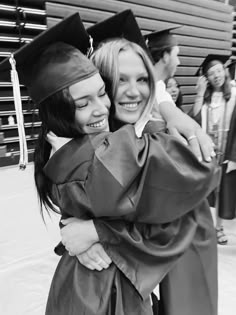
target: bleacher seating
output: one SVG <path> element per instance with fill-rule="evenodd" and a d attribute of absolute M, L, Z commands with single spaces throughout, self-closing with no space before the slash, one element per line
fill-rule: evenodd
<path fill-rule="evenodd" d="M 42 31 L 47 28 L 46 23 L 45 0 L 36 0 L 32 1 L 28 0 L 7 0 L 1 1 L 0 8 L 0 28 L 1 32 L 0 39 L 0 61 L 9 56 L 11 52 L 13 52 L 20 47 L 31 40 Z M 4 166 L 18 163 L 19 157 L 19 141 L 12 88 L 11 82 L 0 82 L 0 166 Z M 29 98 L 25 87 L 21 86 L 21 93 L 22 105 L 24 116 L 24 122 L 29 156 L 29 160 L 32 160 L 34 149 L 35 140 L 38 134 L 38 130 L 40 123 L 38 116 L 38 112 L 31 100 Z"/>

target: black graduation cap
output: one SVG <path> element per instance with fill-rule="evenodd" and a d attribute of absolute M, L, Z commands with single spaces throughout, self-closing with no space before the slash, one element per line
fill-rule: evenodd
<path fill-rule="evenodd" d="M 87 27 L 87 32 L 92 36 L 95 49 L 103 41 L 122 37 L 141 46 L 144 50 L 148 51 L 146 44 L 132 10 L 128 9 L 118 13 L 109 18 L 102 21 L 88 28 Z"/>
<path fill-rule="evenodd" d="M 222 63 L 224 65 L 226 62 L 230 57 L 230 55 L 209 54 L 204 60 L 199 69 L 197 70 L 196 75 L 206 75 L 207 72 L 210 68 L 218 63 Z"/>
<path fill-rule="evenodd" d="M 182 26 L 180 25 L 172 27 L 169 27 L 160 31 L 155 31 L 144 36 L 146 43 L 155 62 L 159 61 L 160 57 L 160 52 L 164 50 L 178 45 L 178 43 L 176 37 L 170 32 Z"/>
<path fill-rule="evenodd" d="M 15 61 L 20 83 L 26 85 L 29 91 L 29 94 L 36 103 L 39 103 L 62 88 L 74 81 L 87 75 L 90 71 L 95 72 L 95 68 L 92 64 L 82 53 L 86 53 L 90 45 L 89 36 L 86 31 L 78 13 L 75 13 L 52 27 L 46 30 L 33 39 L 31 43 L 27 44 L 13 53 L 13 56 Z M 60 62 L 60 67 L 57 63 L 56 58 L 47 64 L 39 61 L 46 49 L 54 44 L 54 49 L 57 54 L 60 54 L 60 48 L 67 46 L 68 49 L 76 50 L 76 56 L 69 66 L 61 63 Z M 0 80 L 10 80 L 10 73 L 11 67 L 10 63 L 11 57 L 4 60 L 0 63 Z M 39 62 L 41 68 L 38 67 Z"/>
<path fill-rule="evenodd" d="M 160 31 L 155 31 L 144 36 L 145 39 L 149 49 L 151 48 L 155 48 L 161 50 L 166 48 L 175 46 L 178 44 L 177 41 L 177 40 L 170 32 L 176 29 L 181 27 L 181 25 L 177 25 L 179 26 L 169 27 Z"/>
<path fill-rule="evenodd" d="M 24 127 L 24 119 L 22 111 L 22 107 L 20 93 L 19 82 L 26 86 L 33 101 L 39 104 L 47 98 L 62 89 L 87 78 L 98 72 L 97 68 L 93 64 L 83 53 L 86 53 L 89 46 L 89 35 L 86 33 L 78 12 L 60 22 L 51 28 L 43 32 L 33 39 L 31 43 L 27 44 L 18 50 L 9 58 L 7 58 L 0 63 L 0 80 L 8 81 L 11 78 L 12 83 L 18 130 L 20 146 L 20 168 L 25 169 L 28 160 L 27 155 L 27 146 Z"/>

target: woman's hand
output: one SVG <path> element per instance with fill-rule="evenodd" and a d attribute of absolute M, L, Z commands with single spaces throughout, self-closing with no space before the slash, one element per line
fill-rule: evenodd
<path fill-rule="evenodd" d="M 203 97 L 207 87 L 208 81 L 206 77 L 204 76 L 203 76 L 199 77 L 196 87 L 197 95 L 198 96 Z"/>
<path fill-rule="evenodd" d="M 93 220 L 81 220 L 73 217 L 65 220 L 61 220 L 62 224 L 65 225 L 60 231 L 62 239 L 62 242 L 69 253 L 72 256 L 78 255 L 90 248 L 93 244 L 98 242 L 99 240 L 97 232 L 93 222 Z"/>
<path fill-rule="evenodd" d="M 184 113 L 178 108 L 175 107 L 173 110 L 175 116 L 171 118 L 167 121 L 167 128 L 170 134 L 178 138 L 183 142 L 183 136 L 185 141 L 190 147 L 193 153 L 195 154 L 199 161 L 206 160 L 204 161 L 210 162 L 215 155 L 214 149 L 214 145 L 212 141 L 209 136 L 205 133 L 199 124 L 190 117 Z"/>
<path fill-rule="evenodd" d="M 204 159 L 205 161 L 210 162 L 213 156 L 215 156 L 213 143 L 209 136 L 205 133 L 198 123 L 191 118 L 191 117 L 184 113 L 178 108 L 174 106 L 171 102 L 161 102 L 160 105 L 160 113 L 164 118 L 167 124 L 167 128 L 170 134 L 176 137 L 181 141 L 187 145 L 189 145 L 191 149 L 198 159 L 201 161 Z"/>
<path fill-rule="evenodd" d="M 109 256 L 108 256 L 100 243 L 95 243 L 97 244 L 92 245 L 87 251 L 79 255 L 77 255 L 79 262 L 87 268 L 91 270 L 95 270 L 100 271 L 104 269 L 107 269 L 111 263 L 112 262 Z"/>

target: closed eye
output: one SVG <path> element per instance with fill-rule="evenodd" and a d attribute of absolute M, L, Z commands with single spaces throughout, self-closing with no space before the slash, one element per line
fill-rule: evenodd
<path fill-rule="evenodd" d="M 87 101 L 86 103 L 80 103 L 82 104 L 76 103 L 75 105 L 77 110 L 78 109 L 82 109 L 88 106 L 88 105 Z"/>

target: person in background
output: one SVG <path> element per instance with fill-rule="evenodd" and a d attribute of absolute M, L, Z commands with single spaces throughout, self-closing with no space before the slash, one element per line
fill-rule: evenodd
<path fill-rule="evenodd" d="M 182 95 L 179 84 L 178 83 L 175 77 L 173 76 L 174 77 L 170 77 L 165 81 L 166 87 L 167 92 L 170 94 L 176 106 L 181 109 L 182 103 Z"/>
<path fill-rule="evenodd" d="M 177 137 L 184 142 L 188 142 L 192 146 L 195 153 L 201 161 L 202 157 L 207 160 L 211 160 L 211 157 L 215 155 L 211 139 L 206 134 L 196 122 L 186 114 L 176 107 L 174 101 L 166 90 L 165 81 L 170 77 L 174 76 L 178 65 L 180 64 L 179 56 L 179 46 L 176 38 L 170 31 L 179 27 L 179 26 L 158 31 L 145 35 L 146 43 L 149 49 L 153 61 L 156 81 L 156 98 L 157 104 L 154 108 L 154 116 L 157 120 L 162 121 L 165 126 L 165 122 L 169 132 Z M 174 120 L 175 124 L 171 125 Z"/>
<path fill-rule="evenodd" d="M 218 163 L 222 169 L 222 176 L 220 184 L 217 190 L 209 198 L 211 205 L 216 207 L 217 218 L 216 219 L 216 229 L 218 244 L 223 245 L 227 244 L 228 240 L 224 232 L 224 219 L 230 220 L 236 218 L 236 196 L 235 192 L 236 178 L 236 92 L 236 88 L 231 84 L 229 75 L 224 66 L 229 56 L 211 54 L 207 56 L 201 66 L 202 76 L 199 78 L 197 86 L 197 93 L 193 111 L 195 118 L 201 124 L 203 128 L 210 136 L 215 145 L 215 149 Z"/>
<path fill-rule="evenodd" d="M 235 78 L 236 78 L 236 74 L 235 70 L 236 62 L 235 60 L 231 60 L 229 64 L 228 63 L 227 68 L 229 72 L 229 74 L 231 81 L 232 86 L 236 87 L 236 83 Z"/>

